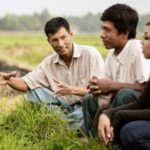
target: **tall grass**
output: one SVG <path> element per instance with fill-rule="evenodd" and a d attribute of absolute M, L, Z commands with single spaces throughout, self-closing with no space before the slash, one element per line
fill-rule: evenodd
<path fill-rule="evenodd" d="M 85 142 L 81 141 L 77 135 L 77 133 L 70 129 L 67 120 L 64 119 L 61 115 L 57 113 L 53 110 L 49 110 L 45 107 L 44 103 L 40 108 L 38 105 L 32 105 L 27 102 L 23 99 L 19 100 L 23 102 L 21 103 L 13 105 L 15 106 L 8 112 L 2 112 L 0 116 L 0 150 L 110 150 L 111 148 L 112 147 L 107 147 L 100 145 L 98 140 L 96 139 L 91 139 Z M 0 107 L 0 108 L 5 106 L 4 105 L 0 105 Z"/>

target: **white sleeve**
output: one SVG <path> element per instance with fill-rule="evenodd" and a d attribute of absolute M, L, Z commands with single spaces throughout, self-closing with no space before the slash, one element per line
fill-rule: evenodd
<path fill-rule="evenodd" d="M 90 79 L 93 75 L 98 77 L 101 78 L 105 78 L 105 66 L 104 61 L 99 51 L 95 48 L 93 48 L 93 53 L 91 55 L 91 62 L 90 63 L 91 65 L 90 70 L 91 68 L 90 73 Z"/>
<path fill-rule="evenodd" d="M 35 88 L 44 86 L 45 87 L 50 87 L 49 83 L 46 77 L 42 64 L 40 64 L 37 68 L 30 72 L 22 78 L 26 83 L 30 89 L 34 89 Z"/>

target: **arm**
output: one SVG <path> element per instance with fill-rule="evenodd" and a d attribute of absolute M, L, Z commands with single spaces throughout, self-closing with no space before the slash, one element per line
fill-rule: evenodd
<path fill-rule="evenodd" d="M 8 81 L 7 83 L 8 85 L 16 90 L 20 91 L 25 92 L 28 90 L 28 87 L 26 83 L 23 79 L 19 78 L 11 77 Z"/>
<path fill-rule="evenodd" d="M 16 78 L 15 75 L 16 77 L 16 72 L 7 73 L 1 72 L 0 75 L 1 83 L 3 84 L 7 84 L 13 88 L 19 91 L 23 91 L 23 92 L 27 91 L 28 87 L 24 80 L 20 78 Z"/>
<path fill-rule="evenodd" d="M 111 123 L 114 128 L 118 128 L 117 127 L 130 121 L 141 120 L 150 120 L 150 109 L 140 109 L 136 110 L 122 110 L 118 111 L 113 115 Z"/>
<path fill-rule="evenodd" d="M 137 109 L 141 109 L 142 108 L 140 103 L 136 101 L 134 102 L 120 106 L 118 107 L 106 109 L 104 111 L 99 108 L 95 116 L 94 121 L 95 127 L 97 128 L 99 118 L 101 114 L 104 114 L 111 120 L 114 114 L 115 113 L 120 110 L 130 110 L 134 109 L 132 110 Z"/>
<path fill-rule="evenodd" d="M 144 84 L 140 83 L 126 83 L 112 82 L 110 85 L 110 91 L 117 91 L 123 88 L 128 88 L 138 91 L 142 92 L 144 88 L 145 84 L 143 83 Z"/>
<path fill-rule="evenodd" d="M 110 92 L 114 92 L 119 90 L 123 88 L 128 88 L 138 91 L 142 92 L 145 86 L 144 82 L 143 84 L 141 83 L 127 83 L 113 82 L 112 80 L 104 79 L 99 79 L 95 76 L 92 76 L 94 77 L 89 81 L 89 86 L 88 86 L 90 90 L 90 91 L 93 95 L 97 95 L 101 93 L 106 94 Z"/>
<path fill-rule="evenodd" d="M 113 127 L 116 127 L 120 121 L 123 121 L 121 117 L 123 113 L 121 113 L 121 114 L 120 116 L 120 112 L 123 112 L 123 111 L 127 112 L 130 111 L 126 109 L 138 109 L 140 107 L 138 103 L 137 102 L 133 102 L 133 103 L 128 104 L 115 108 L 108 109 L 102 112 L 99 108 L 99 110 L 94 120 L 96 124 L 97 130 L 98 128 L 98 133 L 99 137 L 102 142 L 102 143 L 107 144 L 112 140 L 114 136 L 113 133 Z M 128 116 L 128 114 L 125 115 Z"/>
<path fill-rule="evenodd" d="M 60 97 L 58 96 L 71 95 L 84 96 L 88 93 L 88 89 L 83 87 L 71 86 L 56 80 L 54 80 L 57 84 L 58 89 L 55 93 L 55 96 Z"/>

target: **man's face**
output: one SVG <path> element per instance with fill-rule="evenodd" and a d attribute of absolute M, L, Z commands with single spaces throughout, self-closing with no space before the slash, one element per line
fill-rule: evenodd
<path fill-rule="evenodd" d="M 72 55 L 72 33 L 67 31 L 64 27 L 62 27 L 54 34 L 49 34 L 49 36 L 48 40 L 51 45 L 56 53 L 57 53 L 61 56 L 63 57 L 64 56 Z"/>
<path fill-rule="evenodd" d="M 145 58 L 150 59 L 150 25 L 147 25 L 145 28 L 144 36 L 144 40 L 142 41 L 143 47 L 143 53 L 145 57 Z"/>
<path fill-rule="evenodd" d="M 102 39 L 103 45 L 104 43 L 105 48 L 109 49 L 113 48 L 115 49 L 119 49 L 123 47 L 124 47 L 124 41 L 125 37 L 127 40 L 127 35 L 123 33 L 119 34 L 116 28 L 115 28 L 113 23 L 109 21 L 102 21 L 101 23 L 101 27 L 100 36 Z"/>

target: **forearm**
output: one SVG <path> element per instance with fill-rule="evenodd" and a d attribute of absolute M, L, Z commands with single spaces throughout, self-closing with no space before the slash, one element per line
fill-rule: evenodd
<path fill-rule="evenodd" d="M 73 86 L 71 88 L 71 93 L 69 94 L 74 95 L 80 96 L 84 96 L 90 91 L 86 88 Z"/>
<path fill-rule="evenodd" d="M 28 87 L 24 80 L 20 78 L 11 77 L 8 81 L 7 84 L 14 89 L 19 91 L 26 92 L 28 89 Z"/>
<path fill-rule="evenodd" d="M 94 121 L 95 126 L 97 127 L 99 118 L 101 114 L 103 114 L 107 115 L 107 116 L 111 121 L 115 113 L 121 110 L 130 110 L 134 109 L 132 110 L 141 109 L 141 106 L 139 102 L 136 101 L 134 102 L 120 106 L 118 107 L 105 109 L 104 111 L 99 108 L 95 116 Z"/>
<path fill-rule="evenodd" d="M 127 104 L 124 104 L 124 105 L 113 108 L 110 108 L 103 111 L 102 113 L 106 114 L 106 115 L 111 119 L 115 113 L 121 110 L 132 110 L 141 109 L 142 108 L 139 102 L 137 101 L 132 102 Z"/>
<path fill-rule="evenodd" d="M 112 122 L 112 126 L 116 128 L 119 127 L 119 126 L 124 124 L 128 122 L 139 120 L 150 120 L 150 109 L 139 109 L 137 110 L 121 110 L 116 112 L 113 117 L 111 121 Z"/>
<path fill-rule="evenodd" d="M 138 91 L 142 92 L 144 90 L 145 84 L 137 83 L 125 83 L 113 82 L 111 85 L 111 90 L 113 91 L 117 91 L 123 88 L 128 88 Z"/>

